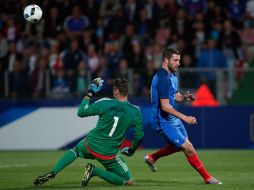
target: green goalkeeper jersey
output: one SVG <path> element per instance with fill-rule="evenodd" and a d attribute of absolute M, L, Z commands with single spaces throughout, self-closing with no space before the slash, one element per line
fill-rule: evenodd
<path fill-rule="evenodd" d="M 134 139 L 131 148 L 136 150 L 141 142 L 144 135 L 142 123 L 142 118 L 141 113 L 138 107 L 128 102 L 129 101 L 122 102 L 116 99 L 103 98 L 97 101 L 90 105 L 89 104 L 90 99 L 84 98 L 80 105 L 77 113 L 79 117 L 84 117 L 98 115 L 99 117 L 96 127 L 88 133 L 87 138 L 87 143 L 89 148 L 95 152 L 103 155 L 112 156 L 117 154 L 120 148 L 120 146 L 129 128 L 132 127 L 134 128 Z"/>

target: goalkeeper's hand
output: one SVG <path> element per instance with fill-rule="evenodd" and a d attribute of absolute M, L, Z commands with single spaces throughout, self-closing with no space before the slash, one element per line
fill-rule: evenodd
<path fill-rule="evenodd" d="M 91 83 L 88 88 L 88 96 L 92 97 L 92 95 L 98 92 L 102 89 L 104 81 L 104 80 L 100 78 L 96 78 L 92 80 Z"/>
<path fill-rule="evenodd" d="M 126 147 L 122 149 L 121 152 L 123 154 L 127 156 L 132 156 L 135 152 L 135 150 L 129 147 Z"/>

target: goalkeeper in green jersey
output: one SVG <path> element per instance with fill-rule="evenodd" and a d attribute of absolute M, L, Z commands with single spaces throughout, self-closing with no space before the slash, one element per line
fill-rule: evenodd
<path fill-rule="evenodd" d="M 144 135 L 142 123 L 142 117 L 139 108 L 128 102 L 128 81 L 125 79 L 116 79 L 113 83 L 113 95 L 115 99 L 103 98 L 90 105 L 89 103 L 93 94 L 101 90 L 104 81 L 100 78 L 94 79 L 89 87 L 88 93 L 82 101 L 79 107 L 77 115 L 80 117 L 87 117 L 89 116 L 98 115 L 99 117 L 96 127 L 88 133 L 86 138 L 80 141 L 74 148 L 69 150 L 65 154 L 55 165 L 50 172 L 36 178 L 34 182 L 35 185 L 41 185 L 45 182 L 55 177 L 57 173 L 73 162 L 76 158 L 80 157 L 86 159 L 94 159 L 100 162 L 104 166 L 106 170 L 97 167 L 89 163 L 85 167 L 85 174 L 81 181 L 82 186 L 87 186 L 89 181 L 92 177 L 97 176 L 112 184 L 119 185 L 132 185 L 132 176 L 125 161 L 118 152 L 121 144 L 124 139 L 128 129 L 133 126 L 134 130 L 134 140 L 132 141 L 132 145 L 121 150 L 122 153 L 128 156 L 133 155 L 140 144 Z"/>

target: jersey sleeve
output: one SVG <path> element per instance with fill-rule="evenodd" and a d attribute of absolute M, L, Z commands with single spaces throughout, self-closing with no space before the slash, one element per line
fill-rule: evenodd
<path fill-rule="evenodd" d="M 160 74 L 159 72 L 158 79 L 157 87 L 158 89 L 158 95 L 160 99 L 169 99 L 169 95 L 168 90 L 171 84 L 170 83 L 168 79 L 167 80 L 167 75 L 165 75 L 165 74 L 161 72 Z"/>
<path fill-rule="evenodd" d="M 85 117 L 97 115 L 100 115 L 106 111 L 105 101 L 99 101 L 92 103 L 94 104 L 88 104 L 90 103 L 90 99 L 86 98 L 84 98 L 81 103 L 78 109 L 77 115 L 82 118 Z"/>
<path fill-rule="evenodd" d="M 141 143 L 144 136 L 144 132 L 142 122 L 142 116 L 140 110 L 138 110 L 138 113 L 137 113 L 135 118 L 134 121 L 133 125 L 134 129 L 134 140 L 132 142 L 131 148 L 135 150 L 138 148 Z"/>

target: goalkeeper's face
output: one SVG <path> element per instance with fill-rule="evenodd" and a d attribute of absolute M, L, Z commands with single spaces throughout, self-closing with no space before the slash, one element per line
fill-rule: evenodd
<path fill-rule="evenodd" d="M 180 55 L 178 54 L 172 54 L 171 58 L 170 59 L 166 59 L 166 60 L 168 63 L 168 67 L 171 72 L 176 72 L 178 69 L 180 65 Z"/>

